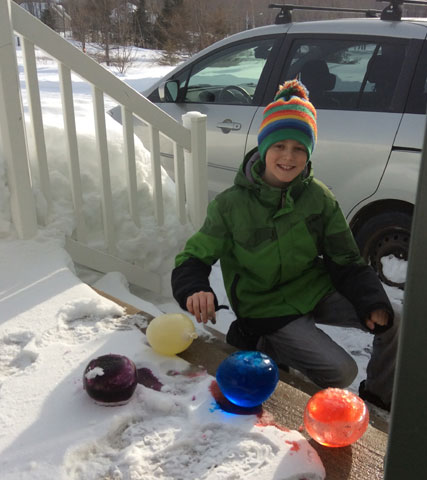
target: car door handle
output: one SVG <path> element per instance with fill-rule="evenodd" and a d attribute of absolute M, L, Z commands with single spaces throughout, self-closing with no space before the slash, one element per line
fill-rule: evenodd
<path fill-rule="evenodd" d="M 242 126 L 239 122 L 234 122 L 230 119 L 225 119 L 224 121 L 217 124 L 216 127 L 221 129 L 224 133 L 229 133 L 231 130 L 236 131 L 240 130 Z"/>

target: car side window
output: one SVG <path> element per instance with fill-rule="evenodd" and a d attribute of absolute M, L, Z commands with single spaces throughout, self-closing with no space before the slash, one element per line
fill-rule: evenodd
<path fill-rule="evenodd" d="M 418 64 L 413 81 L 411 86 L 405 113 L 422 114 L 426 114 L 427 104 L 427 44 L 424 44 L 423 50 L 419 59 Z"/>
<path fill-rule="evenodd" d="M 293 42 L 285 67 L 282 80 L 298 77 L 307 88 L 310 94 L 310 99 L 317 108 L 324 109 L 375 111 L 393 111 L 392 100 L 405 55 L 406 49 L 406 44 L 391 44 L 376 42 L 314 39 L 306 40 L 300 39 Z"/>
<path fill-rule="evenodd" d="M 191 69 L 174 77 L 179 83 L 180 92 L 178 101 L 188 103 L 204 103 L 225 104 L 246 105 L 251 104 L 260 78 L 265 65 L 273 47 L 276 37 L 271 37 L 267 39 L 257 39 L 231 46 L 208 56 L 193 65 Z"/>

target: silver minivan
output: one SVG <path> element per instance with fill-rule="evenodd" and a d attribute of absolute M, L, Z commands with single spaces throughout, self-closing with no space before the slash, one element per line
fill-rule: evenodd
<path fill-rule="evenodd" d="M 415 198 L 425 122 L 427 90 L 427 22 L 420 19 L 404 20 L 386 20 L 378 18 L 361 18 L 295 23 L 284 23 L 248 30 L 229 37 L 205 49 L 180 65 L 142 94 L 179 121 L 187 111 L 198 111 L 207 115 L 208 176 L 210 197 L 230 186 L 245 154 L 257 145 L 257 132 L 261 121 L 263 108 L 272 100 L 279 84 L 288 79 L 298 77 L 306 86 L 318 113 L 318 142 L 312 157 L 315 176 L 328 185 L 337 198 L 348 220 L 363 255 L 378 272 L 382 280 L 389 285 L 403 286 L 404 281 L 388 276 L 380 259 L 392 255 L 398 259 L 407 259 L 411 220 Z M 166 142 L 161 145 L 165 168 L 170 160 L 170 146 Z M 134 129 L 144 142 L 147 138 L 146 127 L 139 122 Z M 120 109 L 109 112 L 120 122 Z"/>

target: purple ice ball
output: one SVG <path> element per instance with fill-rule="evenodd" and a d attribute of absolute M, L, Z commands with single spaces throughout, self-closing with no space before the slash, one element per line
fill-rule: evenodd
<path fill-rule="evenodd" d="M 125 356 L 116 354 L 107 354 L 91 360 L 85 369 L 83 377 L 83 384 L 89 396 L 95 400 L 99 404 L 111 406 L 118 405 L 122 405 L 128 402 L 132 396 L 137 386 L 137 370 L 135 365 L 130 359 Z"/>

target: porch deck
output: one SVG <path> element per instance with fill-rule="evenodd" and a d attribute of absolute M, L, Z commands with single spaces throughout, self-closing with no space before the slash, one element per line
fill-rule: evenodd
<path fill-rule="evenodd" d="M 326 472 L 326 480 L 382 480 L 384 473 L 384 458 L 386 451 L 388 434 L 371 424 L 362 438 L 350 446 L 339 448 L 333 448 L 325 447 L 312 440 L 305 431 L 302 432 L 316 451 L 323 462 Z M 298 379 L 292 378 L 292 374 L 281 371 L 280 375 L 281 379 L 271 397 L 263 404 L 263 408 L 272 415 L 275 424 L 298 431 L 303 424 L 303 415 L 306 404 L 310 397 L 308 391 L 312 388 L 311 395 L 317 389 Z M 207 342 L 199 338 L 192 343 L 189 348 L 179 355 L 183 359 L 194 365 L 203 366 L 211 376 L 215 376 L 216 370 L 222 360 L 237 349 L 225 343 L 223 334 L 212 329 L 211 333 L 215 335 L 214 341 Z M 113 297 L 102 292 L 97 292 L 123 306 L 129 314 L 141 313 L 140 310 Z M 291 380 L 301 388 L 297 388 L 287 383 Z"/>

